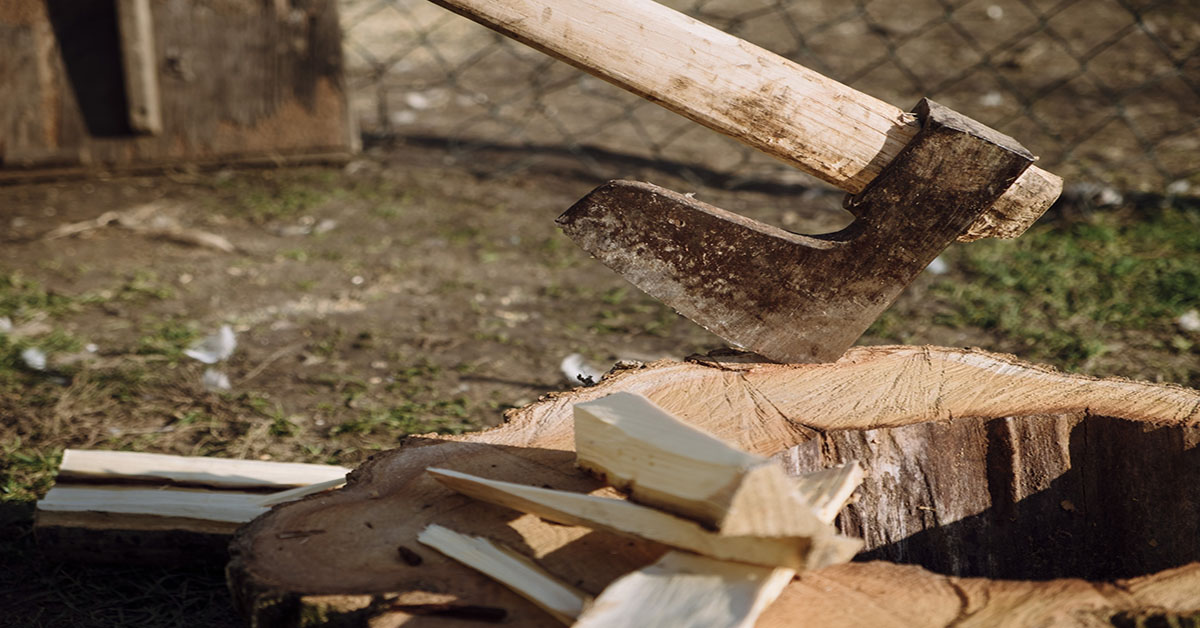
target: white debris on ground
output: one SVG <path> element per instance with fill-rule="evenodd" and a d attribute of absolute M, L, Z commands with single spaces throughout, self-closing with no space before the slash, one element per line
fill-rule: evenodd
<path fill-rule="evenodd" d="M 578 353 L 572 353 L 563 359 L 560 365 L 561 371 L 566 379 L 573 384 L 593 385 L 598 382 L 603 377 L 604 373 L 587 364 L 583 356 Z"/>
<path fill-rule="evenodd" d="M 1183 330 L 1189 332 L 1200 332 L 1200 310 L 1192 309 L 1176 318 L 1175 323 Z"/>
<path fill-rule="evenodd" d="M 1187 195 L 1191 190 L 1191 186 L 1190 182 L 1184 179 L 1179 179 L 1167 185 L 1165 190 L 1168 197 L 1174 197 Z"/>
<path fill-rule="evenodd" d="M 231 383 L 226 373 L 210 368 L 204 372 L 202 379 L 202 383 L 205 389 L 214 392 L 231 390 Z"/>
<path fill-rule="evenodd" d="M 203 338 L 184 351 L 186 355 L 206 364 L 215 364 L 229 358 L 235 352 L 237 345 L 236 335 L 231 326 L 226 324 L 221 326 L 216 333 Z M 205 369 L 201 382 L 204 389 L 213 392 L 228 391 L 232 389 L 229 377 L 225 373 L 213 368 Z"/>
<path fill-rule="evenodd" d="M 206 364 L 214 364 L 224 360 L 231 356 L 236 348 L 237 344 L 235 333 L 229 325 L 222 325 L 218 332 L 202 339 L 184 351 L 186 355 Z"/>
<path fill-rule="evenodd" d="M 302 216 L 296 225 L 282 225 L 273 227 L 273 231 L 278 235 L 284 237 L 294 237 L 312 235 L 320 235 L 332 231 L 338 227 L 339 223 L 333 219 L 323 219 L 318 222 L 314 216 Z"/>
<path fill-rule="evenodd" d="M 13 324 L 10 317 L 4 316 L 0 318 L 0 333 L 4 333 L 6 334 L 12 331 L 13 327 Z"/>
<path fill-rule="evenodd" d="M 941 275 L 946 274 L 950 270 L 949 266 L 940 255 L 930 262 L 926 269 L 929 272 L 935 275 Z"/>
<path fill-rule="evenodd" d="M 1062 199 L 1067 203 L 1082 207 L 1098 208 L 1116 206 L 1121 204 L 1124 200 L 1124 196 L 1113 187 L 1089 182 L 1080 182 L 1067 185 L 1062 192 Z"/>
<path fill-rule="evenodd" d="M 21 358 L 27 367 L 31 369 L 40 371 L 45 370 L 47 363 L 47 356 L 43 350 L 33 347 L 25 348 L 21 353 Z"/>

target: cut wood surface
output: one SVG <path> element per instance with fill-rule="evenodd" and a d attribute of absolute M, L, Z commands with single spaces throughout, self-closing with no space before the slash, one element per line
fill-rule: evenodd
<path fill-rule="evenodd" d="M 964 562 L 943 569 L 984 570 L 990 560 L 1000 565 L 1060 563 L 1089 575 L 1081 561 L 1111 555 L 1124 568 L 1160 574 L 1121 580 L 1118 587 L 1067 578 L 1052 584 L 956 578 L 881 562 L 818 569 L 792 582 L 757 625 L 871 625 L 874 618 L 893 612 L 885 626 L 963 625 L 1004 605 L 1013 617 L 1068 617 L 1061 625 L 1090 625 L 1102 614 L 1153 609 L 1156 613 L 1195 611 L 1200 391 L 1118 379 L 1065 374 L 988 352 L 933 347 L 857 347 L 836 364 L 782 365 L 753 362 L 747 355 L 720 355 L 620 369 L 595 386 L 548 396 L 509 415 L 505 426 L 470 435 L 411 438 L 399 449 L 377 455 L 350 475 L 346 487 L 276 507 L 238 532 L 228 573 L 239 609 L 260 625 L 293 625 L 300 612 L 324 613 L 329 622 L 361 612 L 382 596 L 503 609 L 509 620 L 523 626 L 556 626 L 556 621 L 503 586 L 434 552 L 421 551 L 419 531 L 434 522 L 471 535 L 489 536 L 533 558 L 550 573 L 595 596 L 616 578 L 654 563 L 667 550 L 661 545 L 575 526 L 557 525 L 455 494 L 424 471 L 433 466 L 498 480 L 588 494 L 602 487 L 573 463 L 573 404 L 622 391 L 639 393 L 672 414 L 755 455 L 780 455 L 800 472 L 857 461 L 863 466 L 865 485 L 838 527 L 868 540 L 868 553 L 924 549 L 922 555 L 951 554 Z M 403 605 L 379 609 L 371 626 L 422 625 L 433 620 Z M 1071 560 L 1058 525 L 1077 541 L 1091 535 L 1110 545 L 1108 551 L 1085 545 Z M 939 624 L 922 607 L 955 611 Z M 969 586 L 969 604 L 955 595 L 955 586 Z M 1137 510 L 1120 510 L 1120 503 L 1136 503 Z"/>
<path fill-rule="evenodd" d="M 575 441 L 578 466 L 605 478 L 606 483 L 629 493 L 631 499 L 696 521 L 723 534 L 765 537 L 819 537 L 822 526 L 777 462 L 736 449 L 725 442 L 668 414 L 641 395 L 620 392 L 574 406 Z"/>
<path fill-rule="evenodd" d="M 574 626 L 578 628 L 625 628 L 633 626 L 670 626 L 674 628 L 746 628 L 753 626 L 758 617 L 780 594 L 796 573 L 791 569 L 754 566 L 723 561 L 672 550 L 654 564 L 624 576 L 605 589 Z"/>
<path fill-rule="evenodd" d="M 1200 564 L 1196 563 L 1148 576 L 1107 583 L 1093 583 L 1082 580 L 1018 581 L 947 577 L 915 566 L 878 562 L 839 565 L 799 575 L 759 619 L 758 628 L 865 626 L 876 628 L 1016 628 L 1043 626 L 1059 628 L 1110 628 L 1114 626 L 1193 626 L 1200 611 L 1195 592 L 1200 590 Z"/>
<path fill-rule="evenodd" d="M 553 56 L 755 148 L 852 193 L 858 193 L 890 163 L 916 134 L 917 126 L 913 115 L 662 5 L 644 0 L 431 0 L 437 4 Z M 1031 166 L 963 238 L 1016 237 L 1040 216 L 1061 193 L 1062 180 L 1050 173 Z"/>
<path fill-rule="evenodd" d="M 565 624 L 570 625 L 581 615 L 585 607 L 593 601 L 591 597 L 561 582 L 526 557 L 483 538 L 460 534 L 442 526 L 430 525 L 418 535 L 418 541 L 433 548 L 446 555 L 497 580 L 532 602 Z"/>
<path fill-rule="evenodd" d="M 838 362 L 822 364 L 774 364 L 755 362 L 750 355 L 734 353 L 679 362 L 664 361 L 612 373 L 601 385 L 545 397 L 541 402 L 512 413 L 509 423 L 499 428 L 460 438 L 502 444 L 526 441 L 557 449 L 574 449 L 571 423 L 561 419 L 571 414 L 573 405 L 619 391 L 642 394 L 666 411 L 746 451 L 770 456 L 812 437 L 817 431 L 881 429 L 967 417 L 997 418 L 1086 412 L 1155 424 L 1188 427 L 1200 427 L 1200 392 L 1187 388 L 1115 378 L 1102 379 L 1065 373 L 1004 355 L 978 350 L 932 347 L 876 346 L 851 348 Z"/>
<path fill-rule="evenodd" d="M 537 516 L 553 522 L 627 535 L 721 559 L 798 569 L 815 568 L 849 560 L 861 546 L 858 540 L 835 537 L 831 527 L 815 529 L 811 536 L 762 538 L 750 536 L 730 536 L 707 531 L 694 522 L 648 507 L 617 499 L 535 487 L 515 483 L 495 481 L 443 469 L 430 468 L 429 473 L 445 485 L 466 496 Z"/>

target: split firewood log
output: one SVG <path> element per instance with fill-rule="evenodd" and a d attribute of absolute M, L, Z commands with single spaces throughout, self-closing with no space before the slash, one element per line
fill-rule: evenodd
<path fill-rule="evenodd" d="M 856 459 L 863 467 L 863 487 L 836 522 L 843 533 L 865 539 L 864 562 L 800 572 L 759 620 L 758 626 L 1092 625 L 1122 619 L 1189 617 L 1200 609 L 1200 447 L 1200 392 L 1175 386 L 1070 375 L 982 351 L 921 347 L 856 347 L 834 364 L 786 365 L 760 363 L 732 353 L 615 370 L 596 386 L 555 394 L 509 414 L 506 425 L 472 435 L 412 437 L 399 448 L 376 456 L 349 475 L 347 487 L 276 507 L 237 532 L 228 573 L 236 603 L 255 626 L 330 625 L 349 620 L 377 626 L 446 625 L 449 618 L 499 620 L 522 626 L 557 626 L 559 621 L 495 581 L 417 543 L 417 534 L 431 523 L 495 540 L 586 595 L 594 596 L 619 577 L 652 564 L 668 550 L 662 545 L 577 526 L 562 525 L 456 494 L 424 471 L 436 467 L 507 482 L 609 496 L 616 493 L 574 465 L 573 405 L 621 391 L 640 393 L 670 413 L 748 452 L 780 458 L 795 472 L 823 469 Z"/>
<path fill-rule="evenodd" d="M 132 452 L 66 449 L 54 485 L 37 504 L 33 529 L 42 553 L 64 561 L 177 565 L 184 562 L 224 564 L 229 538 L 238 527 L 268 510 L 270 506 L 341 485 L 349 469 L 328 465 L 182 456 Z"/>

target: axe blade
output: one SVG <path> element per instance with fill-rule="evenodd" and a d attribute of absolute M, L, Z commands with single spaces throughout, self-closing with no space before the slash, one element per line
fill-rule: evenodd
<path fill-rule="evenodd" d="M 594 190 L 558 218 L 564 232 L 579 245 L 642 290 L 736 346 L 779 362 L 824 362 L 838 359 L 916 276 L 1006 190 L 1035 159 L 1015 140 L 927 99 L 915 111 L 922 122 L 922 130 L 868 187 L 845 203 L 857 220 L 843 231 L 818 237 L 794 234 L 647 183 L 614 180 Z"/>

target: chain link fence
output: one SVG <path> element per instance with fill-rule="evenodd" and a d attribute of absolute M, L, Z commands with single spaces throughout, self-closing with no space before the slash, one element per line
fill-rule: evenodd
<path fill-rule="evenodd" d="M 1015 137 L 1041 157 L 1040 165 L 1085 188 L 1190 195 L 1200 194 L 1200 3 L 1192 0 L 670 0 L 665 4 L 905 109 L 926 95 Z M 506 172 L 565 157 L 598 177 L 620 176 L 632 163 L 667 165 L 703 186 L 736 187 L 750 181 L 806 185 L 811 181 L 790 168 L 685 119 L 422 0 L 340 0 L 347 73 L 353 107 L 366 138 L 420 142 L 446 147 L 445 159 L 484 174 Z"/>

